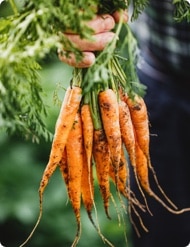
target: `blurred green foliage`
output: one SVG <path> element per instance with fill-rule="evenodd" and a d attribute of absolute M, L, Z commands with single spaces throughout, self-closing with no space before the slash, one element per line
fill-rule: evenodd
<path fill-rule="evenodd" d="M 38 188 L 43 171 L 47 163 L 51 146 L 51 142 L 45 142 L 42 140 L 38 145 L 24 140 L 15 135 L 10 137 L 5 133 L 0 133 L 0 228 L 0 242 L 7 247 L 17 247 L 26 239 L 33 227 L 37 218 L 39 211 Z M 48 247 L 53 246 L 60 247 L 64 246 L 69 247 L 74 239 L 76 228 L 75 218 L 69 201 L 61 175 L 58 168 L 53 175 L 47 188 L 44 195 L 43 216 L 40 224 L 33 236 L 26 246 L 31 247 Z M 59 105 L 55 103 L 55 95 L 61 100 L 64 96 L 64 89 L 69 83 L 72 76 L 72 69 L 58 61 L 57 57 L 51 56 L 43 61 L 43 69 L 40 74 L 42 86 L 44 91 L 44 100 L 46 104 L 48 114 L 45 120 L 47 127 L 53 133 L 56 120 L 59 110 Z M 96 203 L 99 223 L 102 233 L 116 246 L 122 247 L 126 246 L 124 234 L 125 230 L 122 225 L 119 226 L 118 216 L 115 208 L 112 202 L 110 208 L 112 220 L 108 220 L 105 215 L 102 200 L 96 183 Z M 96 246 L 100 247 L 105 245 L 90 222 L 83 207 L 82 208 L 82 236 L 78 245 L 79 247 Z M 124 213 L 123 219 L 127 226 L 127 237 L 130 237 L 130 224 L 127 222 L 127 217 Z M 129 246 L 130 247 L 130 238 L 129 239 Z"/>

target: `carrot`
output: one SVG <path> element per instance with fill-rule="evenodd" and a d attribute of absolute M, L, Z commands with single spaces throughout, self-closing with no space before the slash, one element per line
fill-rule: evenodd
<path fill-rule="evenodd" d="M 103 121 L 103 126 L 109 146 L 110 151 L 110 155 L 112 162 L 112 163 L 116 170 L 116 180 L 117 178 L 117 171 L 119 167 L 120 160 L 121 154 L 121 136 L 119 120 L 119 109 L 118 104 L 117 97 L 115 93 L 112 89 L 107 89 L 105 90 L 100 92 L 98 96 L 99 100 L 99 104 L 101 113 L 102 123 Z"/>
<path fill-rule="evenodd" d="M 150 136 L 149 129 L 149 123 L 146 105 L 143 99 L 139 96 L 135 96 L 134 100 L 133 100 L 128 97 L 126 100 L 127 104 L 129 107 L 131 114 L 131 116 L 135 131 L 135 135 L 139 146 L 145 155 L 147 160 L 147 163 L 152 172 L 154 178 L 158 187 L 162 194 L 165 198 L 170 204 L 173 208 L 177 209 L 176 205 L 169 199 L 161 187 L 158 181 L 156 174 L 152 165 L 151 166 L 151 161 L 149 151 Z"/>
<path fill-rule="evenodd" d="M 91 166 L 89 170 L 89 165 L 87 161 L 86 153 L 84 151 L 83 162 L 82 179 L 81 183 L 81 187 L 82 199 L 87 212 L 90 219 L 93 224 L 94 224 L 92 218 L 91 213 L 94 203 L 94 192 L 93 179 L 93 175 L 92 168 Z M 92 162 L 91 165 L 92 167 Z"/>
<path fill-rule="evenodd" d="M 108 244 L 108 245 L 113 247 L 113 245 L 103 236 L 99 227 L 99 223 L 97 226 L 93 219 L 91 213 L 93 205 L 94 207 L 97 218 L 96 204 L 95 206 L 94 198 L 94 194 L 93 179 L 93 173 L 92 166 L 89 172 L 88 169 L 88 165 L 86 155 L 84 151 L 83 169 L 81 185 L 82 199 L 90 220 L 92 224 L 95 228 L 102 239 L 102 240 Z"/>
<path fill-rule="evenodd" d="M 87 93 L 84 97 L 84 101 L 82 106 L 81 107 L 81 115 L 83 132 L 84 148 L 84 159 L 82 177 L 82 186 L 81 184 L 82 196 L 83 202 L 88 214 L 90 220 L 96 229 L 98 229 L 95 224 L 93 219 L 92 218 L 91 213 L 93 205 L 96 211 L 94 197 L 93 175 L 92 164 L 92 157 L 93 137 L 94 129 L 89 102 L 88 94 Z"/>
<path fill-rule="evenodd" d="M 120 101 L 119 104 L 119 121 L 120 125 L 121 133 L 122 140 L 125 146 L 129 156 L 131 163 L 134 168 L 136 167 L 135 146 L 135 137 L 133 125 L 131 118 L 130 112 L 128 107 L 124 101 Z"/>
<path fill-rule="evenodd" d="M 103 129 L 101 120 L 100 115 L 98 103 L 98 96 L 99 88 L 95 87 L 87 101 L 87 105 L 89 102 L 90 111 L 93 124 L 93 148 L 92 146 L 93 159 L 96 163 L 96 169 L 99 186 L 100 190 L 103 200 L 105 211 L 107 215 L 108 219 L 109 217 L 108 211 L 109 203 L 110 192 L 109 187 L 109 178 L 106 171 L 107 169 L 106 167 L 108 162 L 106 157 L 109 156 L 109 152 L 107 140 Z M 99 225 L 97 221 L 97 225 L 91 220 L 92 218 L 90 220 L 97 231 L 100 237 L 102 238 L 103 242 L 108 244 L 109 246 L 114 247 L 112 243 L 102 235 Z M 96 218 L 98 221 L 96 207 L 94 202 L 94 207 L 96 215 Z M 104 169 L 103 163 L 105 164 L 105 168 Z M 86 104 L 86 97 L 84 101 Z M 97 169 L 99 170 L 97 173 Z"/>
<path fill-rule="evenodd" d="M 127 181 L 127 180 L 129 177 L 128 164 L 126 159 L 125 156 L 123 148 L 122 147 L 121 154 L 121 158 L 119 166 L 118 175 L 118 189 L 121 194 L 127 199 L 138 206 L 144 211 L 144 206 L 139 203 L 136 198 L 132 197 L 131 198 L 132 191 L 131 193 L 130 188 L 127 188 L 127 184 L 129 184 Z M 109 175 L 113 182 L 116 184 L 115 175 L 115 170 L 111 163 L 110 165 L 109 174 Z"/>
<path fill-rule="evenodd" d="M 91 95 L 90 102 L 90 109 L 93 123 L 94 127 L 93 138 L 93 158 L 95 162 L 96 168 L 96 172 L 99 186 L 101 195 L 102 195 L 104 206 L 105 211 L 108 218 L 110 218 L 108 211 L 109 205 L 110 192 L 109 181 L 109 172 L 110 152 L 107 140 L 104 129 L 103 128 L 98 103 L 99 87 L 95 88 Z"/>
<path fill-rule="evenodd" d="M 119 170 L 118 175 L 120 180 L 125 187 L 127 185 L 127 181 L 129 176 L 128 169 L 128 163 L 125 157 L 124 150 L 125 149 L 121 148 L 121 157 L 119 166 Z"/>
<path fill-rule="evenodd" d="M 93 123 L 91 115 L 90 108 L 89 104 L 83 104 L 81 108 L 81 114 L 82 120 L 83 130 L 84 146 L 86 154 L 88 166 L 89 168 L 91 167 L 92 155 L 93 136 L 93 132 L 94 126 L 93 128 Z"/>
<path fill-rule="evenodd" d="M 136 175 L 136 164 L 135 145 L 135 139 L 134 130 L 131 118 L 129 109 L 125 102 L 121 100 L 119 102 L 119 119 L 121 134 L 122 141 L 126 149 L 129 156 L 130 162 L 131 163 Z M 128 164 L 124 156 L 124 152 L 122 148 L 121 155 L 121 162 Z"/>
<path fill-rule="evenodd" d="M 127 167 L 128 167 L 127 160 L 126 160 L 123 148 L 122 147 L 121 154 L 121 159 L 118 172 L 118 190 L 128 201 L 129 208 L 128 212 L 130 220 L 136 231 L 138 236 L 140 236 L 139 232 L 132 218 L 131 213 L 131 207 L 137 216 L 143 229 L 147 232 L 148 231 L 146 227 L 144 225 L 140 216 L 136 210 L 135 208 L 135 204 L 139 208 L 144 212 L 145 212 L 144 207 L 145 206 L 141 204 L 132 193 L 128 187 L 127 189 L 127 184 L 128 184 L 127 180 L 129 175 Z M 113 166 L 111 164 L 110 167 L 109 174 L 114 183 L 116 183 L 115 178 L 115 170 Z"/>
<path fill-rule="evenodd" d="M 43 173 L 39 189 L 39 196 L 40 206 L 39 215 L 35 225 L 27 239 L 18 247 L 20 247 L 24 246 L 29 240 L 32 236 L 35 230 L 40 222 L 42 215 L 42 204 L 43 194 L 46 187 L 48 183 L 50 178 L 60 162 L 62 158 L 62 154 L 66 144 L 68 137 L 70 131 L 77 111 L 78 111 L 80 104 L 80 103 L 82 96 L 82 90 L 81 88 L 76 86 L 72 86 L 67 88 L 64 99 L 62 103 L 61 109 L 56 123 L 55 130 L 54 138 L 53 140 L 48 163 Z"/>
<path fill-rule="evenodd" d="M 79 108 L 80 103 L 82 95 L 82 88 L 73 86 L 72 88 L 69 87 L 66 92 L 66 93 L 56 124 L 55 132 L 53 141 L 51 149 L 50 156 L 48 163 L 42 177 L 40 185 L 39 192 L 40 201 L 42 201 L 43 192 L 44 192 L 46 186 L 47 186 L 49 179 L 53 173 L 60 161 L 62 157 L 62 154 L 66 144 L 70 130 L 71 130 L 75 116 Z"/>
<path fill-rule="evenodd" d="M 83 135 L 85 154 L 85 166 L 87 162 L 87 165 L 85 169 L 83 169 L 84 171 L 83 179 L 88 180 L 88 185 L 87 187 L 91 186 L 91 192 L 93 195 L 93 191 L 92 172 L 92 152 L 93 140 L 93 136 L 94 128 L 92 119 L 91 114 L 91 112 L 89 104 L 83 104 L 81 107 L 81 115 L 82 123 Z"/>
<path fill-rule="evenodd" d="M 124 156 L 124 152 L 122 147 L 121 153 L 121 157 L 119 165 L 118 174 L 118 185 L 119 191 L 123 194 L 125 194 L 125 190 L 127 185 L 128 173 L 127 167 L 128 167 L 127 161 Z M 115 170 L 112 164 L 110 164 L 109 169 L 109 174 L 114 183 L 116 183 L 115 178 Z"/>
<path fill-rule="evenodd" d="M 109 173 L 110 157 L 110 153 L 107 140 L 103 129 L 98 129 L 100 130 L 94 130 L 94 134 L 93 151 L 93 156 L 95 161 L 96 167 L 96 171 L 101 194 L 103 199 L 105 211 L 108 218 L 110 218 L 108 210 L 109 206 L 110 191 L 109 178 Z"/>
<path fill-rule="evenodd" d="M 119 104 L 119 117 L 121 133 L 122 140 L 125 146 L 129 156 L 130 162 L 133 168 L 135 178 L 139 189 L 142 195 L 147 209 L 150 214 L 152 215 L 152 214 L 148 206 L 146 198 L 141 188 L 137 177 L 136 166 L 136 159 L 135 146 L 136 142 L 135 137 L 135 133 L 131 117 L 130 111 L 128 105 L 122 100 L 124 100 L 124 96 L 122 94 Z"/>
<path fill-rule="evenodd" d="M 66 147 L 63 152 L 62 158 L 59 164 L 60 170 L 63 178 L 67 187 L 68 187 L 69 178 L 68 173 L 68 167 L 67 160 L 67 156 Z"/>
<path fill-rule="evenodd" d="M 135 131 L 137 141 L 139 146 L 144 153 L 148 160 L 150 159 L 149 148 L 150 139 L 149 128 L 149 122 L 148 118 L 147 109 L 144 101 L 141 97 L 136 95 L 133 101 L 129 96 L 126 101 L 131 113 L 131 116 L 133 124 Z"/>
<path fill-rule="evenodd" d="M 81 116 L 78 112 L 75 117 L 75 119 L 73 125 L 69 134 L 66 146 L 67 157 L 68 169 L 69 180 L 68 183 L 68 194 L 74 211 L 77 223 L 77 231 L 75 239 L 72 245 L 74 247 L 77 243 L 80 237 L 81 227 L 80 213 L 81 199 L 81 182 L 83 166 L 83 161 L 84 152 L 83 145 L 82 126 Z"/>
<path fill-rule="evenodd" d="M 129 109 L 131 118 L 132 120 L 132 124 L 134 127 L 135 132 L 135 136 L 137 140 L 138 144 L 148 159 L 150 158 L 149 151 L 150 136 L 149 133 L 149 123 L 146 105 L 145 104 L 143 98 L 137 95 L 135 95 L 134 99 L 132 99 L 125 93 L 120 91 L 120 96 L 123 102 L 124 101 L 126 103 Z"/>
<path fill-rule="evenodd" d="M 92 223 L 94 224 L 93 219 L 92 221 L 91 213 L 94 202 L 94 191 L 93 182 L 92 161 L 92 156 L 93 136 L 94 128 L 92 119 L 91 114 L 90 107 L 89 103 L 84 102 L 84 103 L 81 107 L 81 111 L 82 127 L 83 131 L 84 149 L 84 161 L 83 165 L 82 182 L 82 194 L 83 202 L 87 211 L 89 217 Z"/>
<path fill-rule="evenodd" d="M 148 194 L 148 195 L 152 197 L 156 200 L 164 207 L 170 212 L 174 214 L 179 214 L 190 211 L 190 208 L 186 208 L 179 210 L 175 210 L 166 205 L 164 201 L 155 194 L 152 190 L 149 183 L 148 172 L 147 160 L 146 156 L 137 143 L 136 146 L 136 162 L 137 174 L 140 182 L 143 188 Z"/>

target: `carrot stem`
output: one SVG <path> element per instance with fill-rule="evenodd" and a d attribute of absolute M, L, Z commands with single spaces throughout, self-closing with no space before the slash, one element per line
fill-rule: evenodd
<path fill-rule="evenodd" d="M 92 89 L 90 100 L 90 106 L 92 117 L 94 128 L 97 129 L 95 130 L 102 129 L 102 124 L 100 116 L 100 112 L 98 102 L 98 91 L 100 91 L 96 88 L 95 87 L 93 91 Z"/>
<path fill-rule="evenodd" d="M 72 85 L 74 86 L 81 87 L 82 85 L 82 69 L 78 68 L 74 68 L 73 72 Z"/>

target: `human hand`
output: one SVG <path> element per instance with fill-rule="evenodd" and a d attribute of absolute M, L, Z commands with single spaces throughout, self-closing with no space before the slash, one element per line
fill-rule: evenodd
<path fill-rule="evenodd" d="M 117 22 L 119 22 L 121 15 L 122 15 L 124 23 L 125 22 L 127 22 L 128 18 L 127 12 L 126 11 L 121 13 L 120 12 L 116 12 L 112 15 L 107 14 L 103 15 L 97 15 L 94 19 L 89 22 L 88 21 L 88 26 L 93 29 L 94 33 L 92 36 L 93 40 L 91 40 L 81 39 L 79 35 L 74 33 L 70 32 L 65 33 L 66 37 L 72 42 L 76 45 L 77 48 L 81 51 L 83 56 L 81 61 L 77 62 L 74 54 L 72 53 L 69 54 L 69 57 L 65 56 L 62 52 L 59 52 L 59 58 L 61 61 L 66 63 L 74 67 L 82 68 L 86 68 L 91 66 L 95 61 L 95 56 L 94 52 L 103 50 L 110 41 L 114 38 L 115 34 L 115 33 L 111 31 L 114 27 Z"/>

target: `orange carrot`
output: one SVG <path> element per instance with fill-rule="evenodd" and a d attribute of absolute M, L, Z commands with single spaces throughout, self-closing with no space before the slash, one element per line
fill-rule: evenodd
<path fill-rule="evenodd" d="M 118 191 L 127 199 L 133 203 L 137 205 L 144 211 L 144 208 L 138 201 L 134 196 L 129 187 L 128 189 L 127 187 L 129 183 L 127 180 L 129 177 L 128 165 L 124 152 L 123 148 L 122 147 L 121 154 L 121 158 L 119 166 L 118 175 Z M 109 174 L 110 177 L 116 185 L 115 174 L 115 170 L 111 163 L 110 165 Z M 134 197 L 131 197 L 132 196 Z"/>
<path fill-rule="evenodd" d="M 162 194 L 165 198 L 170 204 L 173 208 L 177 209 L 176 205 L 170 200 L 161 187 L 158 181 L 156 174 L 152 165 L 151 162 L 149 150 L 150 137 L 149 128 L 149 123 L 146 105 L 143 99 L 139 96 L 135 96 L 133 100 L 128 97 L 126 101 L 129 107 L 133 124 L 135 131 L 135 136 L 138 144 L 141 150 L 142 150 L 146 157 L 148 166 L 151 170 L 158 187 Z"/>
<path fill-rule="evenodd" d="M 85 148 L 84 156 L 84 160 L 82 178 L 82 196 L 83 202 L 88 214 L 90 220 L 96 229 L 98 229 L 95 224 L 92 218 L 91 213 L 93 205 L 96 211 L 94 197 L 93 175 L 92 166 L 92 155 L 93 139 L 94 129 L 93 122 L 92 120 L 90 107 L 89 103 L 83 102 L 85 103 L 81 106 L 81 110 L 82 126 L 83 130 L 84 150 Z"/>
<path fill-rule="evenodd" d="M 123 153 L 121 156 L 118 172 L 118 180 L 117 182 L 118 190 L 122 195 L 128 199 L 129 198 L 129 194 L 128 196 L 126 188 L 127 186 L 127 180 L 128 176 L 127 167 L 127 160 L 122 158 Z M 113 163 L 110 163 L 109 170 L 109 175 L 115 185 L 116 183 L 115 169 L 112 164 Z"/>
<path fill-rule="evenodd" d="M 67 187 L 68 187 L 69 178 L 68 169 L 67 158 L 66 147 L 63 152 L 62 158 L 59 164 L 60 170 L 63 178 Z"/>
<path fill-rule="evenodd" d="M 150 195 L 152 195 L 152 191 L 151 191 L 149 183 L 148 174 L 147 159 L 145 155 L 137 143 L 136 144 L 136 167 L 137 175 L 142 186 L 146 192 Z"/>
<path fill-rule="evenodd" d="M 146 156 L 148 161 L 150 159 L 149 148 L 150 139 L 149 126 L 149 122 L 148 118 L 147 109 L 144 101 L 141 97 L 136 95 L 134 99 L 135 100 L 133 100 L 128 97 L 126 102 L 130 110 L 133 124 L 135 131 L 137 141 L 139 146 Z"/>
<path fill-rule="evenodd" d="M 125 145 L 127 151 L 132 165 L 135 169 L 136 166 L 135 149 L 135 137 L 133 125 L 131 118 L 130 112 L 128 107 L 124 101 L 120 101 L 119 104 L 119 118 L 121 133 L 122 140 Z"/>
<path fill-rule="evenodd" d="M 119 103 L 119 117 L 121 132 L 122 140 L 125 146 L 129 156 L 130 162 L 133 168 L 135 178 L 140 191 L 143 197 L 147 209 L 150 214 L 152 214 L 148 206 L 146 198 L 142 190 L 137 177 L 136 166 L 136 162 L 135 145 L 136 141 L 135 138 L 135 134 L 133 125 L 130 112 L 127 104 L 122 100 Z M 122 97 L 120 98 L 124 99 L 122 94 Z"/>
<path fill-rule="evenodd" d="M 118 177 L 120 182 L 121 187 L 119 188 L 121 188 L 120 192 L 122 192 L 125 187 L 126 189 L 128 176 L 129 175 L 128 172 L 128 166 L 127 161 L 125 157 L 123 147 L 121 150 L 121 157 L 119 165 L 118 173 Z M 112 162 L 110 165 L 109 174 L 111 178 L 114 182 L 115 184 L 115 170 L 112 164 Z"/>
<path fill-rule="evenodd" d="M 149 146 L 150 140 L 149 127 L 149 123 L 146 105 L 142 97 L 135 95 L 134 99 L 132 99 L 125 93 L 123 93 L 121 97 L 122 97 L 122 100 L 126 103 L 129 108 L 133 125 L 135 130 L 135 133 L 138 144 L 148 159 L 149 157 Z"/>
<path fill-rule="evenodd" d="M 126 160 L 123 148 L 122 147 L 121 154 L 121 159 L 118 172 L 118 190 L 128 201 L 128 210 L 129 218 L 136 231 L 138 236 L 140 236 L 139 232 L 132 218 L 131 213 L 131 207 L 138 218 L 142 227 L 146 232 L 148 231 L 143 222 L 140 216 L 136 210 L 135 206 L 136 206 L 144 212 L 145 212 L 144 204 L 143 206 L 137 199 L 130 189 L 130 186 L 129 188 L 127 187 L 129 183 L 127 180 L 129 178 L 129 174 L 127 160 Z M 115 170 L 113 166 L 111 164 L 110 167 L 109 174 L 114 183 L 116 184 L 115 177 Z M 123 206 L 123 201 L 122 204 Z"/>
<path fill-rule="evenodd" d="M 87 160 L 85 152 L 84 153 L 83 168 L 81 185 L 82 199 L 87 212 L 90 220 L 93 226 L 94 226 L 98 233 L 101 238 L 102 238 L 103 242 L 107 243 L 110 247 L 114 247 L 110 241 L 103 236 L 99 227 L 99 223 L 97 226 L 93 219 L 91 213 L 93 205 L 94 207 L 97 218 L 97 213 L 95 204 L 94 199 L 94 195 L 93 176 L 93 171 L 91 166 L 90 173 L 89 175 Z"/>
<path fill-rule="evenodd" d="M 75 116 L 79 108 L 81 99 L 82 97 L 82 90 L 81 88 L 76 86 L 72 86 L 67 88 L 60 112 L 56 123 L 55 130 L 54 138 L 52 144 L 49 160 L 42 177 L 39 189 L 39 194 L 40 206 L 39 215 L 36 223 L 29 236 L 28 237 L 19 247 L 23 247 L 29 240 L 32 236 L 35 230 L 40 222 L 42 215 L 42 204 L 43 194 L 46 187 L 48 183 L 50 178 L 60 162 L 62 158 L 63 151 L 65 148 L 69 133 L 72 127 Z"/>
<path fill-rule="evenodd" d="M 73 125 L 69 134 L 66 146 L 67 155 L 68 171 L 69 171 L 68 192 L 69 197 L 75 214 L 77 222 L 77 231 L 75 239 L 72 246 L 76 246 L 77 243 L 80 237 L 81 227 L 80 213 L 81 199 L 81 182 L 83 166 L 83 160 L 84 152 L 83 145 L 82 126 L 81 116 L 78 112 L 75 117 L 75 119 Z"/>
<path fill-rule="evenodd" d="M 108 90 L 101 91 L 99 94 L 99 103 L 103 125 L 109 146 L 110 151 L 110 155 L 112 162 L 113 166 L 115 167 L 116 171 L 118 170 L 120 161 L 121 153 L 121 136 L 119 120 L 119 109 L 118 104 L 117 97 L 115 93 L 112 89 L 106 89 Z M 116 173 L 116 178 L 117 176 L 117 171 Z"/>
<path fill-rule="evenodd" d="M 39 191 L 40 201 L 42 201 L 42 196 L 46 186 L 47 186 L 49 179 L 53 173 L 60 161 L 62 157 L 62 154 L 66 144 L 70 130 L 71 130 L 77 111 L 78 111 L 82 95 L 82 89 L 78 87 L 73 86 L 72 88 L 69 87 L 66 92 L 66 93 L 56 124 L 55 132 L 53 141 L 51 149 L 49 161 L 43 174 L 40 185 Z"/>
<path fill-rule="evenodd" d="M 107 140 L 104 132 L 103 129 L 98 129 L 100 130 L 94 130 L 94 134 L 93 151 L 93 155 L 96 165 L 96 171 L 101 194 L 102 194 L 104 205 L 105 211 L 108 218 L 110 218 L 108 210 L 109 206 L 110 191 L 109 178 L 109 171 L 110 157 L 110 153 Z"/>
<path fill-rule="evenodd" d="M 94 192 L 93 179 L 93 175 L 92 168 L 91 166 L 89 170 L 89 165 L 87 161 L 86 153 L 84 151 L 83 162 L 82 179 L 81 183 L 81 187 L 82 199 L 87 212 L 90 219 L 93 224 L 94 224 L 92 218 L 91 213 L 94 203 Z M 92 162 L 91 165 L 92 167 Z"/>
<path fill-rule="evenodd" d="M 81 108 L 81 113 L 82 123 L 83 133 L 84 147 L 86 156 L 87 164 L 87 168 L 86 168 L 88 172 L 86 175 L 87 175 L 86 179 L 90 178 L 89 179 L 89 183 L 90 185 L 92 170 L 91 172 L 92 166 L 92 152 L 93 140 L 93 136 L 94 128 L 89 104 L 83 104 Z"/>

